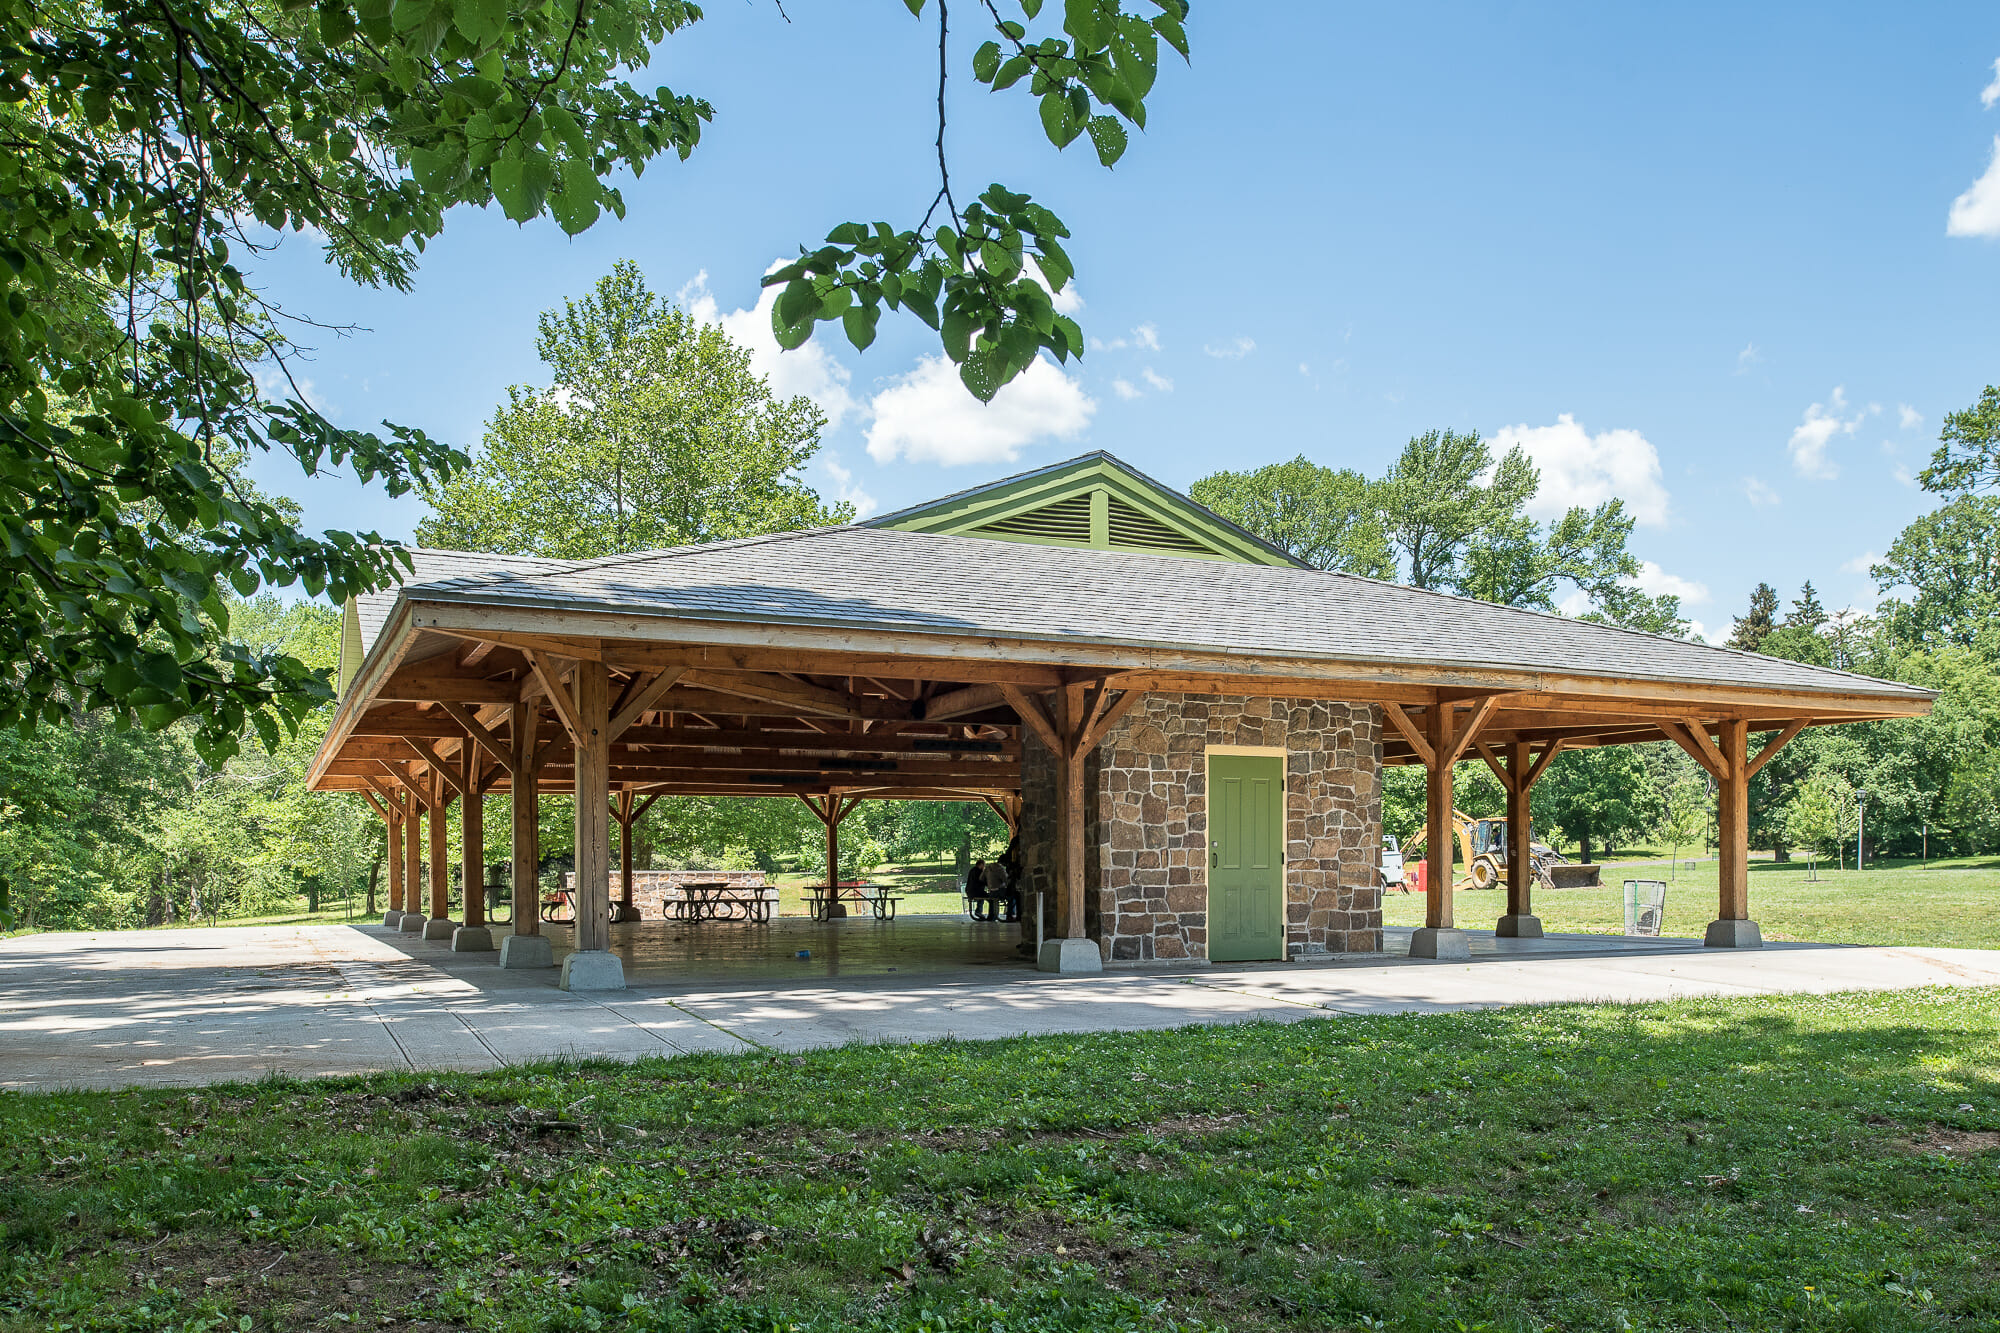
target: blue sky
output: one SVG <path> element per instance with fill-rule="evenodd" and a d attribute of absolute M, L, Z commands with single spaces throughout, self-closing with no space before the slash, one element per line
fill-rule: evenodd
<path fill-rule="evenodd" d="M 1642 518 L 1634 543 L 1655 588 L 1679 588 L 1695 621 L 1723 631 L 1760 577 L 1789 595 L 1811 577 L 1830 606 L 1874 604 L 1864 560 L 1931 504 L 1907 479 L 1929 456 L 1942 417 L 2000 379 L 2000 13 L 1987 6 L 1629 6 L 1196 4 L 1192 67 L 1164 63 L 1148 125 L 1115 172 L 1043 141 L 1030 102 L 956 79 L 950 146 L 961 199 L 993 179 L 1032 191 L 1070 223 L 1089 353 L 1078 366 L 1040 369 L 990 408 L 974 407 L 931 357 L 930 334 L 912 322 L 890 326 L 865 356 L 824 334 L 803 353 L 762 352 L 780 388 L 814 393 L 838 418 L 812 476 L 822 489 L 889 509 L 1090 449 L 1106 449 L 1171 484 L 1298 455 L 1378 473 L 1415 432 L 1467 427 L 1532 449 L 1551 504 L 1622 494 Z M 638 81 L 706 95 L 718 113 L 695 157 L 623 182 L 629 213 L 578 236 L 462 209 L 426 255 L 413 293 L 357 292 L 296 238 L 271 258 L 263 279 L 287 307 L 358 328 L 351 337 L 318 336 L 305 375 L 319 404 L 344 425 L 394 420 L 471 448 L 508 384 L 543 382 L 532 344 L 537 313 L 583 291 L 621 257 L 744 336 L 764 337 L 757 278 L 769 263 L 849 217 L 913 221 L 933 192 L 934 31 L 891 0 L 789 0 L 732 0 L 665 45 Z M 334 479 L 311 485 L 273 470 L 265 480 L 304 502 L 309 523 L 407 535 L 422 509 Z M 955 75 L 977 42 L 964 4 Z"/>

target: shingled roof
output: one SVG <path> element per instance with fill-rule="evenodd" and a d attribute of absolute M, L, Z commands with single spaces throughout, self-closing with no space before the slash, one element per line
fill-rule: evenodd
<path fill-rule="evenodd" d="M 1505 670 L 1915 700 L 1933 698 L 1931 691 L 1795 662 L 1312 569 L 1185 560 L 1169 556 L 1041 546 L 852 525 L 571 563 L 426 551 L 418 562 L 423 584 L 409 583 L 397 595 L 425 601 L 901 632 L 1281 658 Z M 370 641 L 390 606 L 369 608 Z"/>

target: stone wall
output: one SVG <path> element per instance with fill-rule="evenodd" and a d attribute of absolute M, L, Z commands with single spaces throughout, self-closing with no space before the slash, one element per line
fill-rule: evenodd
<path fill-rule="evenodd" d="M 1381 718 L 1374 707 L 1313 701 L 1160 693 L 1143 698 L 1113 729 L 1089 765 L 1086 881 L 1088 930 L 1111 963 L 1207 957 L 1207 848 L 1206 753 L 1211 746 L 1283 747 L 1287 752 L 1286 945 L 1291 952 L 1376 952 L 1382 946 L 1379 882 Z"/>

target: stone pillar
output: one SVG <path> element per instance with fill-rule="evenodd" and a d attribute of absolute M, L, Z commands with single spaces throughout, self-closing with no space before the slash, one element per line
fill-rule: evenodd
<path fill-rule="evenodd" d="M 421 909 L 423 852 L 422 841 L 426 808 L 413 789 L 406 786 L 404 793 L 408 812 L 405 823 L 404 913 L 399 922 L 399 929 L 406 934 L 421 934 L 427 919 Z"/>
<path fill-rule="evenodd" d="M 1507 747 L 1507 912 L 1496 923 L 1496 937 L 1542 938 L 1542 923 L 1533 915 L 1532 894 L 1534 883 L 1531 844 L 1530 784 L 1530 745 L 1525 742 L 1514 742 Z"/>
<path fill-rule="evenodd" d="M 511 805 L 511 855 L 512 931 L 501 940 L 499 964 L 503 969 L 529 969 L 555 966 L 551 941 L 539 932 L 539 901 L 538 774 L 533 762 L 538 739 L 539 707 L 532 703 L 515 706 L 510 771 Z"/>
<path fill-rule="evenodd" d="M 384 789 L 382 795 L 387 813 L 386 826 L 388 877 L 388 904 L 382 922 L 386 928 L 399 929 L 403 912 L 404 896 L 403 836 L 405 820 L 402 811 L 400 792 L 395 792 L 395 800 L 388 794 L 395 789 Z"/>
<path fill-rule="evenodd" d="M 1761 948 L 1761 930 L 1748 914 L 1748 722 L 1739 719 L 1722 722 L 1718 739 L 1726 774 L 1718 777 L 1719 897 L 1718 918 L 1707 926 L 1704 943 L 1710 947 Z"/>
<path fill-rule="evenodd" d="M 1410 956 L 1446 960 L 1470 958 L 1469 940 L 1455 925 L 1452 850 L 1454 799 L 1452 705 L 1441 702 L 1431 705 L 1426 720 L 1427 741 L 1433 758 L 1426 768 L 1426 925 L 1412 934 Z"/>
<path fill-rule="evenodd" d="M 483 761 L 469 738 L 465 744 L 462 772 L 466 793 L 461 799 L 461 823 L 463 903 L 463 923 L 451 935 L 451 947 L 454 952 L 492 952 L 495 946 L 485 920 L 485 876 L 483 830 L 484 796 L 478 784 Z"/>
<path fill-rule="evenodd" d="M 559 986 L 565 990 L 624 989 L 623 964 L 609 951 L 609 678 L 603 662 L 578 660 L 573 671 L 571 693 L 577 720 L 574 766 L 576 895 L 575 950 L 563 960 Z"/>

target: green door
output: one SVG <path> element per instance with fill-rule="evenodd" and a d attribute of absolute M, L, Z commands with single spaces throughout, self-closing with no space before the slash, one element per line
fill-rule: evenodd
<path fill-rule="evenodd" d="M 1283 857 L 1284 801 L 1284 760 L 1282 756 L 1211 756 L 1209 760 L 1210 807 L 1209 952 L 1213 961 L 1271 960 L 1283 958 L 1284 902 Z"/>

